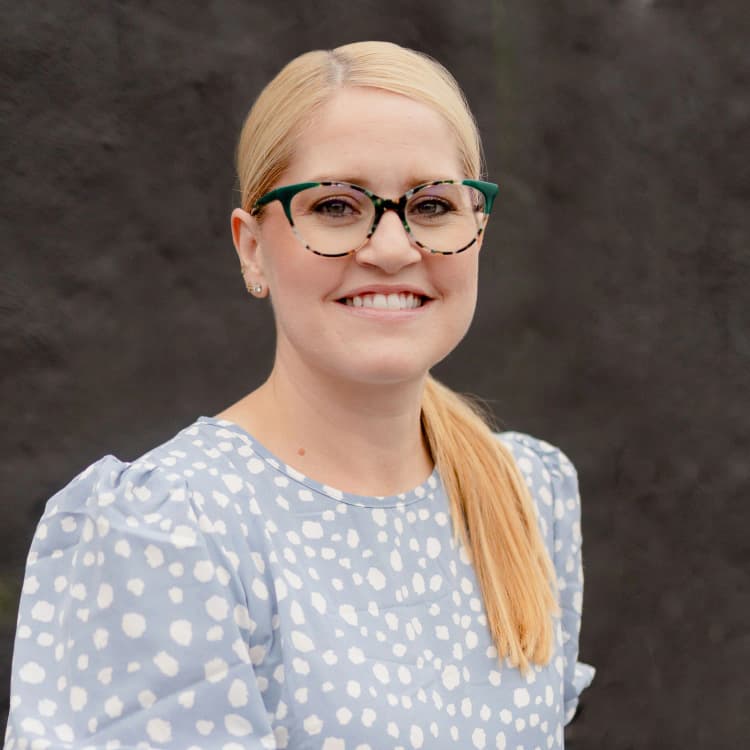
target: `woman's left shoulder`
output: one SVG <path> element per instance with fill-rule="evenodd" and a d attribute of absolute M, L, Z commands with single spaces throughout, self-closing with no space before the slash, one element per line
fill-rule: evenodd
<path fill-rule="evenodd" d="M 523 473 L 527 474 L 531 473 L 536 469 L 547 482 L 558 483 L 564 479 L 576 480 L 576 468 L 568 456 L 557 446 L 544 440 L 525 433 L 514 431 L 496 433 L 497 438 L 510 450 Z"/>
<path fill-rule="evenodd" d="M 560 535 L 567 526 L 577 539 L 580 533 L 580 496 L 577 472 L 572 462 L 560 448 L 546 441 L 521 432 L 510 431 L 498 433 L 497 437 L 511 453 L 533 499 L 541 529 L 546 541 L 551 544 L 553 528 Z"/>

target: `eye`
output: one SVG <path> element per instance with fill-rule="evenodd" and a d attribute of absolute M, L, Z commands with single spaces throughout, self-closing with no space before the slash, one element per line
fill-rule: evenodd
<path fill-rule="evenodd" d="M 358 207 L 352 204 L 349 200 L 339 197 L 330 197 L 320 201 L 313 206 L 312 211 L 315 213 L 334 218 L 339 217 L 351 216 L 359 212 Z"/>
<path fill-rule="evenodd" d="M 443 215 L 454 210 L 452 203 L 445 199 L 432 196 L 422 198 L 409 207 L 409 213 L 425 217 L 438 216 Z"/>

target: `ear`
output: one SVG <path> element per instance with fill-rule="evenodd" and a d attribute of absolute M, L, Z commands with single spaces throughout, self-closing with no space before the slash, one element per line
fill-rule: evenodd
<path fill-rule="evenodd" d="M 232 210 L 231 219 L 231 228 L 234 245 L 243 271 L 243 275 L 246 285 L 253 286 L 260 283 L 266 290 L 267 287 L 259 241 L 260 229 L 257 219 L 248 212 L 239 208 Z"/>

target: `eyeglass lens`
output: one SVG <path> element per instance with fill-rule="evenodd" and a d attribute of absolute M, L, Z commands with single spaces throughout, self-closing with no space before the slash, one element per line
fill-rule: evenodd
<path fill-rule="evenodd" d="M 291 201 L 291 213 L 296 230 L 307 246 L 321 254 L 343 254 L 359 247 L 366 241 L 375 217 L 375 206 L 367 194 L 351 186 L 338 184 L 312 187 L 298 192 Z M 464 248 L 476 238 L 485 220 L 485 199 L 481 192 L 467 185 L 444 183 L 421 188 L 410 196 L 405 207 L 406 220 L 413 238 L 421 245 L 434 252 L 451 253 Z"/>

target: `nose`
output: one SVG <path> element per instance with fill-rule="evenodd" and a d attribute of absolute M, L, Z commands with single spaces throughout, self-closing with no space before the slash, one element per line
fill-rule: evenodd
<path fill-rule="evenodd" d="M 395 274 L 403 268 L 418 262 L 422 261 L 422 252 L 413 242 L 396 211 L 388 208 L 383 213 L 375 231 L 364 246 L 355 253 L 355 258 L 359 264 L 377 267 L 389 274 Z"/>

